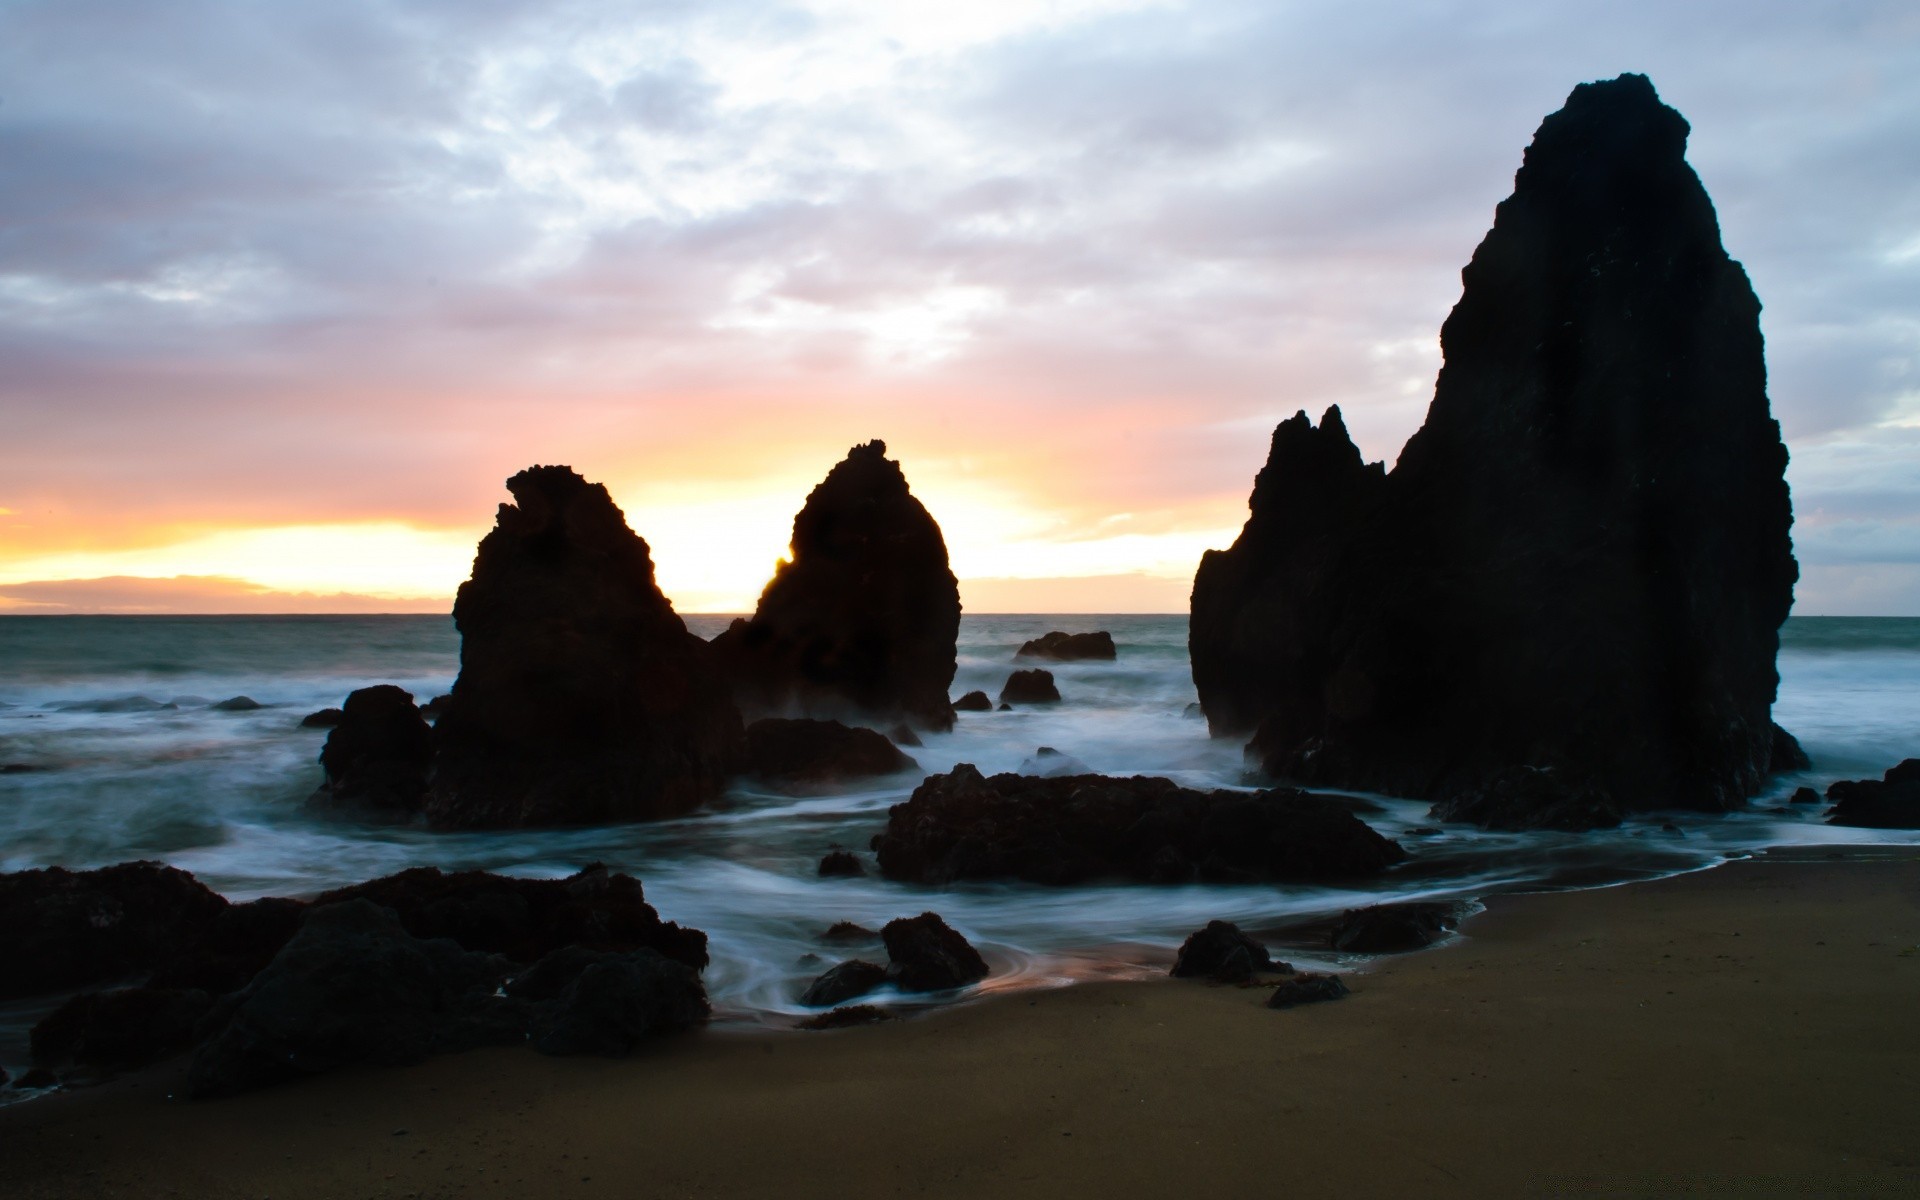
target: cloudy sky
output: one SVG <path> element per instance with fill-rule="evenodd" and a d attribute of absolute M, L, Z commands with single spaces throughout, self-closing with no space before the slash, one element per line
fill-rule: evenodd
<path fill-rule="evenodd" d="M 594 0 L 8 0 L 0 6 L 0 608 L 211 611 L 443 609 L 515 469 L 561 461 L 606 484 L 653 548 L 662 584 L 684 612 L 750 608 L 807 490 L 854 442 L 883 437 L 944 529 L 971 610 L 1182 610 L 1199 551 L 1231 541 L 1275 421 L 1338 403 L 1368 456 L 1391 461 L 1423 415 L 1439 360 L 1437 332 L 1532 131 L 1577 82 L 1642 70 L 1693 125 L 1690 155 L 1764 304 L 1774 407 L 1791 446 L 1802 613 L 1920 613 L 1920 9 L 1907 0 L 1455 3 L 854 2 L 605 3 Z"/>

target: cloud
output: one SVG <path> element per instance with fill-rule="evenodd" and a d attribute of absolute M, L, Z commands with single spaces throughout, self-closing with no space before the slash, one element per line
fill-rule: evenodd
<path fill-rule="evenodd" d="M 215 576 L 185 576 L 154 578 L 118 576 L 90 579 L 53 580 L 0 584 L 0 615 L 147 614 L 413 613 L 451 612 L 451 598 L 395 598 L 346 593 L 279 592 L 238 578 Z"/>

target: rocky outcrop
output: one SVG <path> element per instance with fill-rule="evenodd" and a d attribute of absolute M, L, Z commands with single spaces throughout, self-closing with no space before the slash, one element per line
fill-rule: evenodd
<path fill-rule="evenodd" d="M 352 691 L 341 708 L 341 719 L 331 729 L 319 757 L 326 780 L 309 802 L 318 807 L 402 817 L 418 816 L 424 805 L 434 754 L 432 729 L 422 716 L 411 694 L 394 685 L 378 685 Z"/>
<path fill-rule="evenodd" d="M 762 718 L 746 727 L 746 760 L 750 772 L 762 782 L 784 790 L 807 791 L 830 788 L 844 782 L 917 768 L 917 764 L 882 733 L 866 728 L 850 727 L 837 721 L 800 718 Z"/>
<path fill-rule="evenodd" d="M 34 1066 L 65 1078 L 78 1072 L 99 1076 L 134 1069 L 184 1051 L 194 1043 L 196 1028 L 213 1003 L 206 991 L 139 987 L 79 995 L 69 999 L 31 1030 L 30 1049 Z"/>
<path fill-rule="evenodd" d="M 1032 705 L 1059 702 L 1061 698 L 1052 672 L 1036 668 L 1015 671 L 1009 677 L 1000 694 L 1000 701 L 1003 705 L 1014 704 Z"/>
<path fill-rule="evenodd" d="M 1117 652 L 1111 633 L 1104 631 L 1073 633 L 1052 631 L 1039 638 L 1026 641 L 1016 653 L 1015 658 L 1033 657 L 1060 661 L 1099 660 L 1116 660 Z"/>
<path fill-rule="evenodd" d="M 603 486 L 589 483 L 565 466 L 541 466 L 521 472 L 506 483 L 516 502 L 500 506 L 495 527 L 480 543 L 471 578 L 459 588 L 453 615 L 462 636 L 461 672 L 433 730 L 438 759 L 426 813 L 431 824 L 447 828 L 520 827 L 661 818 L 684 814 L 716 794 L 741 759 L 742 725 L 707 645 L 689 631 L 656 585 L 648 545 L 630 530 Z"/>
<path fill-rule="evenodd" d="M 885 457 L 885 444 L 877 441 L 854 447 L 810 494 L 794 521 L 790 560 L 780 563 L 750 620 L 738 621 L 714 641 L 746 712 L 843 718 L 886 724 L 902 719 L 931 730 L 949 730 L 953 720 L 947 692 L 955 672 L 960 603 L 940 528 L 910 491 L 899 465 Z"/>
<path fill-rule="evenodd" d="M 1251 980 L 1260 971 L 1290 974 L 1294 971 L 1290 964 L 1273 960 L 1265 946 L 1228 921 L 1214 920 L 1188 937 L 1179 949 L 1171 974 L 1183 978 L 1206 978 L 1221 982 L 1237 983 Z"/>
<path fill-rule="evenodd" d="M 1770 719 L 1778 638 L 1795 582 L 1783 442 L 1768 409 L 1757 301 L 1743 271 L 1722 249 L 1712 205 L 1683 156 L 1688 127 L 1641 76 L 1582 86 L 1541 126 L 1492 228 L 1463 274 L 1464 294 L 1441 330 L 1445 362 L 1428 415 L 1390 473 L 1362 461 L 1335 409 L 1316 428 L 1303 413 L 1280 425 L 1254 488 L 1248 522 L 1232 549 L 1205 555 L 1195 581 L 1190 638 L 1195 681 L 1214 733 L 1257 733 L 1249 750 L 1273 776 L 1443 801 L 1455 817 L 1525 828 L 1531 807 L 1555 810 L 1547 825 L 1608 823 L 1594 812 L 1679 807 L 1723 811 L 1743 804 L 1787 753 Z M 1522 770 L 1553 787 L 1517 787 Z"/>
<path fill-rule="evenodd" d="M 201 942 L 216 919 L 230 907 L 229 902 L 183 871 L 154 862 L 132 862 L 78 873 L 59 866 L 0 875 L 0 1000 L 144 979 L 158 966 Z"/>
<path fill-rule="evenodd" d="M 1834 804 L 1828 815 L 1828 824 L 1875 828 L 1920 829 L 1920 759 L 1908 759 L 1885 772 L 1882 780 L 1837 781 L 1827 788 L 1827 798 Z"/>
<path fill-rule="evenodd" d="M 993 702 L 982 690 L 974 690 L 968 692 L 953 702 L 952 707 L 956 712 L 965 711 L 987 712 L 993 710 Z"/>
<path fill-rule="evenodd" d="M 965 879 L 1017 879 L 1041 884 L 1070 885 L 1100 879 L 1163 883 L 1337 880 L 1372 875 L 1405 858 L 1403 849 L 1358 820 L 1340 801 L 1288 788 L 1256 793 L 1194 791 L 1160 778 L 1087 775 L 1046 778 L 1002 774 L 987 778 L 965 763 L 947 774 L 930 776 L 906 801 L 889 809 L 887 828 L 873 839 L 883 877 L 937 884 Z"/>

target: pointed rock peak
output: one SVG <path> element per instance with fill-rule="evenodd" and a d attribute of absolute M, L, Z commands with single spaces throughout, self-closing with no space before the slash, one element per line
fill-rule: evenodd
<path fill-rule="evenodd" d="M 1258 509 L 1272 503 L 1289 502 L 1303 492 L 1322 488 L 1334 481 L 1343 481 L 1365 470 L 1365 462 L 1349 435 L 1337 405 L 1328 409 L 1317 429 L 1303 410 L 1275 427 L 1267 462 L 1257 477 L 1250 505 Z"/>
<path fill-rule="evenodd" d="M 809 496 L 809 506 L 817 499 L 834 497 L 847 498 L 859 493 L 893 497 L 907 495 L 909 488 L 904 473 L 898 462 L 885 458 L 886 446 L 884 441 L 876 439 L 851 447 L 842 461 L 834 466 Z"/>
<path fill-rule="evenodd" d="M 521 538 L 544 534 L 575 539 L 599 540 L 624 534 L 636 541 L 643 555 L 647 553 L 647 545 L 627 528 L 624 516 L 603 484 L 590 482 L 566 465 L 537 465 L 518 472 L 505 483 L 515 503 L 501 505 L 497 517 L 498 528 Z"/>

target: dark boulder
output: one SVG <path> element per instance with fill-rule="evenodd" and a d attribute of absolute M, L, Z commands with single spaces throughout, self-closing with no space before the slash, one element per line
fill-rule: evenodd
<path fill-rule="evenodd" d="M 230 904 L 201 926 L 196 936 L 158 963 L 146 986 L 157 989 L 200 990 L 216 996 L 239 990 L 267 965 L 299 928 L 308 906 L 302 901 L 284 898 L 265 898 L 242 904 Z"/>
<path fill-rule="evenodd" d="M 1274 989 L 1267 1002 L 1267 1007 L 1274 1009 L 1287 1009 L 1301 1005 L 1340 999 L 1350 994 L 1348 988 L 1338 976 L 1319 974 L 1300 974 L 1282 983 Z"/>
<path fill-rule="evenodd" d="M 1519 765 L 1492 771 L 1473 784 L 1464 786 L 1432 807 L 1429 816 L 1443 821 L 1468 823 L 1489 829 L 1513 831 L 1554 830 L 1575 832 L 1617 827 L 1623 820 L 1623 809 L 1615 797 L 1590 781 L 1566 778 L 1559 771 Z"/>
<path fill-rule="evenodd" d="M 1811 767 L 1811 760 L 1794 736 L 1776 724 L 1772 726 L 1771 740 L 1769 752 L 1769 773 L 1779 773 L 1806 770 Z"/>
<path fill-rule="evenodd" d="M 885 444 L 877 441 L 854 447 L 810 494 L 794 521 L 790 560 L 781 563 L 762 594 L 752 619 L 737 621 L 713 642 L 748 712 L 910 722 L 933 731 L 951 729 L 953 718 L 947 692 L 954 674 L 960 609 L 958 590 L 938 524 L 912 495 L 899 465 L 885 457 Z"/>
<path fill-rule="evenodd" d="M 1303 413 L 1280 426 L 1253 491 L 1248 522 L 1231 550 L 1204 555 L 1194 586 L 1190 639 L 1195 683 L 1216 734 L 1257 732 L 1252 749 L 1273 777 L 1446 801 L 1461 820 L 1486 811 L 1504 828 L 1534 824 L 1505 804 L 1560 809 L 1547 825 L 1612 823 L 1578 798 L 1590 788 L 1607 809 L 1735 809 L 1763 787 L 1768 771 L 1794 759 L 1770 719 L 1778 638 L 1794 585 L 1785 449 L 1768 407 L 1757 301 L 1743 271 L 1722 249 L 1713 207 L 1683 155 L 1689 127 L 1639 75 L 1579 87 L 1540 127 L 1507 199 L 1463 275 L 1464 292 L 1440 334 L 1445 361 L 1426 420 L 1388 473 L 1363 461 L 1334 410 L 1316 430 Z M 1548 772 L 1565 787 L 1488 797 L 1490 779 L 1524 767 Z"/>
<path fill-rule="evenodd" d="M 840 921 L 831 926 L 821 935 L 821 939 L 830 943 L 875 942 L 880 941 L 880 932 L 849 921 Z"/>
<path fill-rule="evenodd" d="M 358 810 L 400 816 L 416 816 L 424 806 L 434 754 L 431 728 L 420 714 L 410 693 L 394 685 L 378 685 L 350 692 L 343 706 L 341 720 L 331 729 L 319 757 L 326 780 L 309 802 L 321 807 Z"/>
<path fill-rule="evenodd" d="M 1052 631 L 1039 638 L 1025 642 L 1016 653 L 1015 658 L 1032 657 L 1062 661 L 1093 660 L 1113 660 L 1117 658 L 1117 651 L 1110 633 L 1104 631 L 1080 633 Z"/>
<path fill-rule="evenodd" d="M 507 970 L 501 960 L 465 950 L 445 939 L 423 940 L 407 934 L 393 913 L 362 899 L 313 907 L 297 935 L 245 989 L 221 1005 L 208 1020 L 213 1031 L 194 1055 L 186 1088 L 194 1098 L 223 1095 L 355 1063 L 396 1064 L 418 1061 L 436 1053 L 489 1044 L 509 1044 L 525 1039 L 526 1015 L 522 1004 L 494 994 Z"/>
<path fill-rule="evenodd" d="M 1212 979 L 1222 982 L 1242 982 L 1252 979 L 1258 971 L 1292 973 L 1291 965 L 1273 961 L 1266 947 L 1230 922 L 1215 920 L 1188 936 L 1180 948 L 1170 973 L 1175 977 Z"/>
<path fill-rule="evenodd" d="M 1071 885 L 1104 878 L 1146 882 L 1185 882 L 1197 879 L 1222 882 L 1337 880 L 1375 874 L 1405 857 L 1402 847 L 1373 831 L 1338 801 L 1291 789 L 1249 793 L 1184 789 L 1166 779 L 1088 775 L 1042 778 L 1003 773 L 989 778 L 963 763 L 950 773 L 928 777 L 907 801 L 889 809 L 887 828 L 873 839 L 883 877 L 938 884 L 963 879 L 1018 879 L 1042 884 Z"/>
<path fill-rule="evenodd" d="M 494 529 L 481 541 L 470 578 L 460 586 L 453 613 L 462 637 L 460 674 L 433 731 L 438 760 L 426 815 L 442 828 L 500 828 L 650 819 L 682 815 L 718 793 L 739 762 L 743 746 L 742 725 L 707 644 L 690 632 L 656 584 L 648 544 L 633 533 L 603 486 L 589 483 L 565 466 L 541 466 L 522 471 L 506 483 L 517 503 L 500 505 Z"/>
<path fill-rule="evenodd" d="M 1882 780 L 1837 781 L 1827 788 L 1827 798 L 1834 804 L 1827 817 L 1828 824 L 1873 828 L 1920 829 L 1920 759 L 1908 759 L 1885 772 Z"/>
<path fill-rule="evenodd" d="M 822 877 L 857 877 L 866 875 L 865 868 L 858 857 L 845 850 L 835 850 L 822 857 L 818 865 L 817 874 Z"/>
<path fill-rule="evenodd" d="M 1061 698 L 1051 671 L 1036 668 L 1016 671 L 1012 673 L 1000 693 L 1001 704 L 1035 704 L 1059 702 Z"/>
<path fill-rule="evenodd" d="M 344 711 L 339 708 L 325 708 L 308 714 L 299 723 L 301 728 L 316 728 L 331 729 L 337 726 L 344 718 Z"/>
<path fill-rule="evenodd" d="M 795 1028 L 810 1031 L 830 1030 L 878 1023 L 895 1019 L 892 1013 L 872 1005 L 851 1005 L 833 1009 L 804 1019 L 796 1023 Z"/>
<path fill-rule="evenodd" d="M 830 969 L 814 980 L 800 997 L 800 1004 L 810 1007 L 831 1007 L 871 992 L 887 983 L 888 968 L 863 960 L 855 959 L 843 962 Z"/>
<path fill-rule="evenodd" d="M 419 709 L 421 716 L 431 721 L 436 721 L 449 705 L 452 699 L 450 694 L 442 694 L 421 705 Z"/>
<path fill-rule="evenodd" d="M 1439 903 L 1413 902 L 1371 906 L 1346 911 L 1328 936 L 1331 949 L 1344 952 L 1376 954 L 1405 952 L 1429 946 L 1455 927 L 1457 920 L 1453 906 Z"/>
<path fill-rule="evenodd" d="M 993 710 L 993 702 L 984 691 L 974 690 L 965 694 L 953 702 L 952 706 L 955 711 L 974 711 L 985 712 Z"/>
<path fill-rule="evenodd" d="M 934 912 L 926 912 L 917 917 L 896 919 L 883 926 L 882 937 L 889 954 L 888 979 L 903 991 L 926 992 L 956 989 L 983 978 L 989 973 L 988 965 L 971 944 Z"/>
<path fill-rule="evenodd" d="M 132 862 L 79 873 L 56 867 L 0 875 L 0 1000 L 143 979 L 157 967 L 201 941 L 212 922 L 229 907 L 228 902 L 183 871 L 154 862 Z"/>
<path fill-rule="evenodd" d="M 35 1025 L 29 1037 L 33 1064 L 63 1076 L 78 1071 L 100 1076 L 137 1068 L 187 1050 L 194 1042 L 196 1026 L 210 1009 L 213 1000 L 203 991 L 140 987 L 82 994 L 71 998 Z"/>
<path fill-rule="evenodd" d="M 1797 805 L 1811 805 L 1821 803 L 1821 796 L 1813 787 L 1803 786 L 1794 791 L 1789 798 L 1789 803 Z"/>
<path fill-rule="evenodd" d="M 535 1007 L 529 1023 L 529 1038 L 535 1049 L 548 1055 L 627 1055 L 642 1039 L 677 1032 L 705 1021 L 711 1009 L 697 974 L 690 967 L 643 948 L 632 953 L 599 955 L 549 1000 Z"/>
<path fill-rule="evenodd" d="M 257 710 L 264 706 L 250 697 L 243 695 L 239 695 L 214 703 L 209 706 L 214 711 L 236 712 Z"/>
<path fill-rule="evenodd" d="M 918 765 L 885 736 L 868 728 L 850 727 L 837 721 L 799 718 L 763 718 L 746 727 L 746 760 L 750 771 L 763 782 L 785 789 L 807 791 L 832 787 L 846 781 L 913 769 Z"/>

